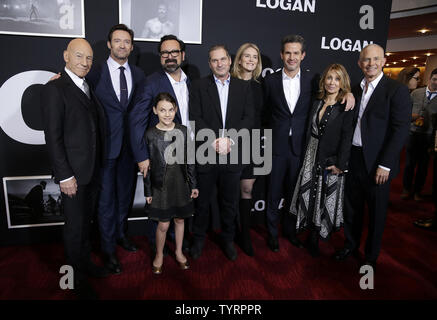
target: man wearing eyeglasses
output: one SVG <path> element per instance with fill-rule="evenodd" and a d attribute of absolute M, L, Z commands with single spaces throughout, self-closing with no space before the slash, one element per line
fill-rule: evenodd
<path fill-rule="evenodd" d="M 188 119 L 188 103 L 189 95 L 188 91 L 190 83 L 188 77 L 181 68 L 181 64 L 185 59 L 185 43 L 173 35 L 165 35 L 160 40 L 158 48 L 162 69 L 152 74 L 147 77 L 143 88 L 143 92 L 139 95 L 141 101 L 137 102 L 129 115 L 129 122 L 131 131 L 131 140 L 134 145 L 134 158 L 138 165 L 141 172 L 146 176 L 149 164 L 149 157 L 146 144 L 143 138 L 145 132 L 148 127 L 155 126 L 158 122 L 157 116 L 151 112 L 153 105 L 154 98 L 161 92 L 168 92 L 175 98 L 178 107 L 176 116 L 174 122 L 185 125 L 189 128 Z M 154 232 L 156 226 L 155 224 L 149 240 L 154 244 Z M 191 135 L 192 140 L 194 135 Z M 186 245 L 183 246 L 187 249 Z"/>

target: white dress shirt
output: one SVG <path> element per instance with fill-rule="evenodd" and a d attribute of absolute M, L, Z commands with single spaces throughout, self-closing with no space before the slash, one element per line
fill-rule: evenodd
<path fill-rule="evenodd" d="M 283 68 L 282 73 L 282 78 L 284 94 L 291 114 L 293 114 L 295 108 L 300 94 L 300 82 L 301 70 L 299 69 L 298 73 L 292 78 L 287 75 Z M 290 127 L 290 131 L 289 135 L 291 136 L 292 134 L 292 130 Z"/>
<path fill-rule="evenodd" d="M 223 82 L 220 80 L 214 75 L 213 74 L 218 91 L 219 98 L 220 100 L 220 104 L 222 116 L 223 128 L 224 129 L 225 129 L 225 125 L 227 109 L 228 98 L 229 90 L 230 79 L 230 75 L 228 75 L 228 78 Z M 223 129 L 222 135 L 223 138 L 224 136 L 224 131 Z"/>
<path fill-rule="evenodd" d="M 181 69 L 181 75 L 179 81 L 174 80 L 171 75 L 166 72 L 166 74 L 171 84 L 176 96 L 178 103 L 179 111 L 181 115 L 182 124 L 188 127 L 189 118 L 188 113 L 188 106 L 189 96 L 187 84 L 187 77 L 185 73 Z"/>
<path fill-rule="evenodd" d="M 129 65 L 127 61 L 122 65 L 121 65 L 117 62 L 110 56 L 109 56 L 107 60 L 107 64 L 108 66 L 112 84 L 117 97 L 120 102 L 120 99 L 120 66 L 123 66 L 125 68 L 124 72 L 126 79 L 128 91 L 128 96 L 129 98 L 132 88 L 132 74 Z"/>
<path fill-rule="evenodd" d="M 351 143 L 355 146 L 362 147 L 361 128 L 361 121 L 363 114 L 372 95 L 375 89 L 384 75 L 382 71 L 379 76 L 369 83 L 368 82 L 367 91 L 365 91 L 366 81 L 365 77 L 361 82 L 360 85 L 363 91 L 361 99 L 359 113 L 358 118 L 353 137 L 353 142 Z M 380 168 L 390 171 L 390 168 L 384 167 L 379 165 Z"/>

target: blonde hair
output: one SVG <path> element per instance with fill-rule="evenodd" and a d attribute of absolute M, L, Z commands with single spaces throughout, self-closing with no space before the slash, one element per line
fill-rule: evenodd
<path fill-rule="evenodd" d="M 344 66 L 340 64 L 335 63 L 328 66 L 323 73 L 321 78 L 319 82 L 319 90 L 318 99 L 323 99 L 326 97 L 325 82 L 327 75 L 330 71 L 334 71 L 340 78 L 340 89 L 338 93 L 336 98 L 337 102 L 341 101 L 345 95 L 351 91 L 350 78 Z"/>
<path fill-rule="evenodd" d="M 239 63 L 244 52 L 247 48 L 252 48 L 257 51 L 258 57 L 258 61 L 257 65 L 255 69 L 252 73 L 252 79 L 257 81 L 258 77 L 261 75 L 262 69 L 262 63 L 260 51 L 257 45 L 256 45 L 252 43 L 243 43 L 245 44 L 241 45 L 236 54 L 234 62 L 231 71 L 231 75 L 236 78 L 243 79 L 243 71 L 241 66 Z"/>

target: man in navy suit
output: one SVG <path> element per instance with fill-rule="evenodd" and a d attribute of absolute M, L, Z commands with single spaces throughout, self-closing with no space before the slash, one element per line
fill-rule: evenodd
<path fill-rule="evenodd" d="M 400 153 L 407 139 L 411 120 L 412 106 L 408 88 L 404 85 L 385 76 L 382 70 L 386 60 L 383 48 L 375 44 L 367 45 L 361 52 L 358 63 L 365 76 L 361 83 L 353 88 L 353 92 L 359 104 L 355 111 L 355 127 L 349 164 L 349 170 L 346 177 L 345 198 L 344 232 L 346 238 L 344 248 L 336 253 L 335 258 L 339 260 L 345 260 L 349 255 L 358 253 L 363 226 L 364 207 L 367 203 L 369 215 L 369 228 L 365 250 L 365 264 L 374 266 L 379 255 L 387 211 L 391 181 L 399 171 L 399 165 Z"/>
<path fill-rule="evenodd" d="M 121 273 L 121 266 L 116 254 L 116 244 L 131 252 L 135 252 L 138 248 L 126 237 L 127 217 L 131 205 L 136 179 L 136 168 L 129 139 L 128 115 L 134 106 L 136 92 L 144 82 L 144 74 L 142 70 L 128 62 L 128 58 L 133 49 L 133 31 L 123 24 L 112 26 L 109 32 L 107 43 L 110 54 L 107 60 L 91 70 L 87 78 L 104 108 L 107 121 L 107 130 L 106 135 L 107 139 L 104 165 L 101 171 L 100 194 L 98 209 L 98 217 L 101 236 L 101 244 L 104 255 L 105 266 L 113 273 L 117 274 Z"/>
<path fill-rule="evenodd" d="M 185 59 L 185 43 L 173 35 L 165 35 L 160 40 L 158 48 L 162 69 L 150 75 L 146 78 L 144 87 L 138 97 L 140 101 L 136 103 L 129 115 L 129 121 L 131 132 L 131 139 L 134 145 L 134 158 L 145 178 L 149 164 L 149 157 L 147 147 L 144 138 L 144 133 L 149 126 L 155 126 L 158 122 L 157 116 L 151 112 L 152 110 L 154 98 L 161 92 L 167 92 L 175 98 L 178 106 L 175 122 L 189 127 L 188 121 L 189 80 L 187 76 L 181 68 L 181 65 Z M 155 244 L 155 232 L 157 224 L 151 221 L 152 229 L 149 236 L 150 243 Z M 187 248 L 186 240 L 183 247 Z"/>
<path fill-rule="evenodd" d="M 275 252 L 279 251 L 278 232 L 278 225 L 279 219 L 278 208 L 282 195 L 285 199 L 284 207 L 288 210 L 301 163 L 302 153 L 304 146 L 304 133 L 306 128 L 307 118 L 310 110 L 312 99 L 317 91 L 317 76 L 300 68 L 301 63 L 305 57 L 306 51 L 304 38 L 298 35 L 287 35 L 282 40 L 281 56 L 284 66 L 281 72 L 274 73 L 266 77 L 264 85 L 266 106 L 271 112 L 271 125 L 273 136 L 273 155 L 267 202 L 267 224 L 269 233 L 268 244 L 269 248 Z M 295 246 L 302 247 L 302 243 L 296 238 L 295 223 L 287 211 L 282 222 L 283 233 Z"/>

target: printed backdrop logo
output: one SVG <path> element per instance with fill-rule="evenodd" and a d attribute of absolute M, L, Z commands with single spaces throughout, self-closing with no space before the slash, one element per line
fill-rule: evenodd
<path fill-rule="evenodd" d="M 33 70 L 17 74 L 7 80 L 0 88 L 0 101 L 2 101 L 2 105 L 0 113 L 0 128 L 12 139 L 26 144 L 37 145 L 41 145 L 45 144 L 44 132 L 41 130 L 35 130 L 29 127 L 24 120 L 22 112 L 22 99 L 24 91 L 30 86 L 36 84 L 44 84 L 55 74 L 51 72 L 40 70 Z"/>
<path fill-rule="evenodd" d="M 295 11 L 315 13 L 316 4 L 316 0 L 303 0 L 305 1 L 297 0 L 256 0 L 256 7 L 263 8 L 276 9 L 280 9 L 286 11 Z"/>

